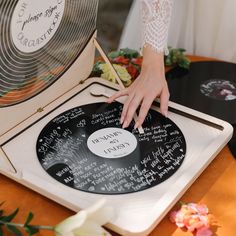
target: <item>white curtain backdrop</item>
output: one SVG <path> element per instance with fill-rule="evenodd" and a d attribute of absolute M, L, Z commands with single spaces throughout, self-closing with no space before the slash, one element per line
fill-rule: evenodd
<path fill-rule="evenodd" d="M 120 41 L 119 48 L 124 48 L 128 47 L 132 49 L 136 49 L 139 50 L 142 44 L 141 42 L 142 38 L 141 22 L 140 7 L 140 0 L 134 0 L 132 5 L 128 16 L 122 33 Z"/>
<path fill-rule="evenodd" d="M 186 49 L 188 54 L 218 58 L 227 61 L 236 62 L 236 0 L 174 0 L 174 6 L 169 33 L 168 45 L 175 47 L 181 47 Z M 140 6 L 140 0 L 135 0 L 129 14 L 120 42 L 120 48 L 127 47 L 136 49 L 140 49 L 141 41 Z"/>

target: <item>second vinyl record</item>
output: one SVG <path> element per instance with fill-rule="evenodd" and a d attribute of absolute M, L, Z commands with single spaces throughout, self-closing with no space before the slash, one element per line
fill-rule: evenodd
<path fill-rule="evenodd" d="M 236 103 L 236 64 L 223 62 L 208 61 L 206 62 L 199 62 L 191 63 L 189 71 L 177 67 L 173 69 L 166 74 L 168 84 L 170 92 L 170 100 L 180 104 L 224 120 L 232 124 L 236 124 Z"/>

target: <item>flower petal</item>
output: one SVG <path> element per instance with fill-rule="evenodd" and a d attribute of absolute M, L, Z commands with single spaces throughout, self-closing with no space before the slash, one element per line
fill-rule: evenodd
<path fill-rule="evenodd" d="M 176 222 L 176 219 L 177 211 L 173 211 L 171 212 L 169 217 L 171 222 L 174 223 Z"/>
<path fill-rule="evenodd" d="M 103 228 L 99 225 L 92 221 L 88 220 L 79 228 L 73 231 L 73 235 L 76 236 L 111 236 L 109 232 L 108 232 Z"/>
<path fill-rule="evenodd" d="M 196 236 L 211 236 L 213 234 L 211 230 L 210 229 L 206 227 L 201 227 L 203 228 L 197 229 Z"/>
<path fill-rule="evenodd" d="M 86 210 L 88 215 L 88 219 L 95 222 L 100 225 L 103 225 L 107 223 L 114 217 L 115 213 L 113 208 L 108 206 L 104 207 L 106 200 L 104 199 L 102 199 L 100 200 L 92 206 Z"/>
<path fill-rule="evenodd" d="M 68 218 L 63 221 L 55 227 L 55 232 L 58 233 L 58 236 L 68 236 L 73 231 L 78 228 L 82 226 L 86 220 L 87 216 L 87 215 L 86 211 L 80 211 L 75 215 Z"/>
<path fill-rule="evenodd" d="M 197 230 L 203 227 L 204 227 L 204 222 L 203 224 L 200 220 L 199 222 L 192 223 L 191 225 L 187 226 L 188 231 L 193 232 L 195 230 Z"/>
<path fill-rule="evenodd" d="M 199 214 L 206 215 L 210 212 L 209 211 L 206 205 L 204 204 L 199 204 L 197 205 L 197 209 L 199 213 Z"/>

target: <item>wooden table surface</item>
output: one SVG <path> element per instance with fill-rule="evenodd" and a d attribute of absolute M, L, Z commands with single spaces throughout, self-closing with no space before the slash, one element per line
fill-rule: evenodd
<path fill-rule="evenodd" d="M 211 212 L 215 217 L 217 221 L 217 225 L 213 227 L 214 235 L 221 236 L 236 236 L 236 189 L 235 185 L 236 181 L 236 162 L 227 146 L 218 154 L 218 155 L 214 160 L 205 170 L 202 174 L 187 191 L 180 200 L 184 202 L 201 202 L 207 204 Z M 49 225 L 54 225 L 73 214 L 73 212 L 40 195 L 9 179 L 1 175 L 0 176 L 0 202 L 6 201 L 2 207 L 6 213 L 12 212 L 15 208 L 19 207 L 20 211 L 15 220 L 15 221 L 23 223 L 29 211 L 33 212 L 35 216 L 34 220 L 31 222 L 34 224 Z M 169 220 L 167 215 L 159 224 L 149 236 L 184 236 L 193 235 L 179 229 L 169 221 Z M 37 235 L 42 236 L 48 236 L 53 235 L 53 233 L 45 231 L 42 231 Z M 205 58 L 191 57 L 191 61 L 202 60 L 206 60 Z M 4 236 L 9 236 L 13 234 L 4 232 Z"/>

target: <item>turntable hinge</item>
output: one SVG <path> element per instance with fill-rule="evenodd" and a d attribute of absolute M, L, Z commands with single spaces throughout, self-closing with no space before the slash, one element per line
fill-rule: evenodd
<path fill-rule="evenodd" d="M 40 113 L 44 111 L 44 109 L 40 107 L 40 108 L 37 109 L 37 112 Z"/>
<path fill-rule="evenodd" d="M 78 83 L 80 84 L 84 84 L 85 80 L 82 80 Z"/>

